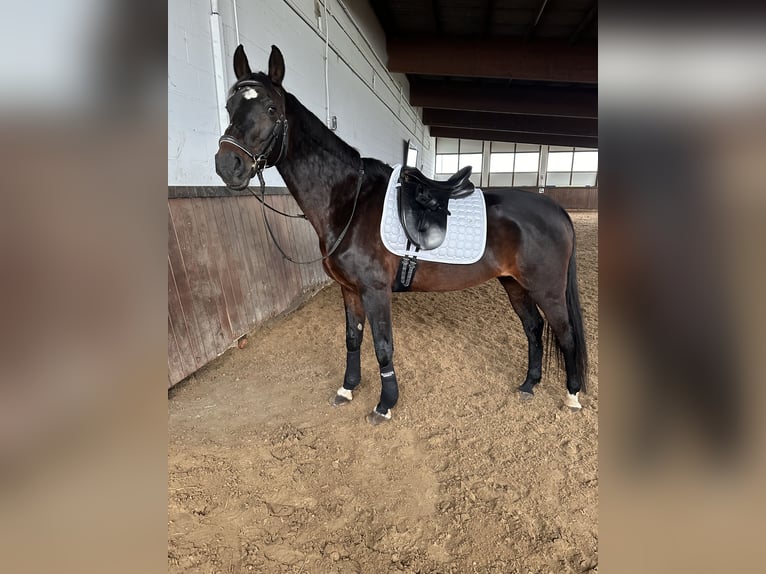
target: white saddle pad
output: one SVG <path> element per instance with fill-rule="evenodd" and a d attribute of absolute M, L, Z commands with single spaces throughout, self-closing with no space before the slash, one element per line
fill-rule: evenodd
<path fill-rule="evenodd" d="M 434 250 L 416 252 L 414 247 L 407 251 L 407 239 L 399 219 L 397 197 L 399 176 L 402 166 L 398 164 L 393 167 L 386 194 L 380 229 L 382 241 L 388 250 L 398 256 L 416 255 L 419 260 L 452 264 L 473 264 L 481 258 L 485 250 L 487 229 L 486 207 L 482 191 L 478 188 L 469 196 L 459 199 L 451 199 L 448 208 L 451 214 L 448 218 L 447 232 L 443 244 Z"/>

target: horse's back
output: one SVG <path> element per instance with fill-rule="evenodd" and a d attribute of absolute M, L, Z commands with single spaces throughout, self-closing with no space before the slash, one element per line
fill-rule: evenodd
<path fill-rule="evenodd" d="M 501 188 L 484 191 L 488 217 L 488 232 L 487 245 L 506 273 L 516 277 L 523 284 L 528 283 L 534 276 L 543 271 L 556 273 L 565 270 L 574 247 L 574 232 L 571 220 L 565 210 L 552 199 L 544 195 L 515 188 Z"/>
<path fill-rule="evenodd" d="M 516 188 L 498 188 L 483 191 L 485 198 L 490 226 L 514 223 L 522 234 L 527 233 L 541 234 L 559 239 L 571 238 L 573 229 L 571 220 L 565 210 L 556 202 L 549 197 L 539 193 L 526 191 Z"/>

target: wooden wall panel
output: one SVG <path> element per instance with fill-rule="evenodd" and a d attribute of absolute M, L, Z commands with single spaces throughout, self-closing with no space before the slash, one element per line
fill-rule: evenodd
<path fill-rule="evenodd" d="M 565 209 L 573 209 L 598 210 L 598 187 L 546 187 L 543 193 L 555 201 Z M 522 189 L 531 193 L 539 193 L 537 187 L 518 187 L 515 189 Z M 487 190 L 494 190 L 513 189 L 509 187 L 488 187 Z"/>
<path fill-rule="evenodd" d="M 237 196 L 233 197 L 187 197 L 168 200 L 168 385 L 172 386 L 220 354 L 262 322 L 296 305 L 308 294 L 330 282 L 319 263 L 301 267 L 285 260 L 273 244 L 264 226 L 260 205 L 254 197 Z M 296 219 L 288 220 L 269 211 L 267 216 L 277 239 L 285 251 L 296 260 L 313 259 L 318 251 L 316 235 L 308 222 Z M 299 213 L 299 208 L 290 195 L 267 195 L 267 202 L 276 208 L 289 213 Z"/>
<path fill-rule="evenodd" d="M 199 366 L 208 361 L 210 355 L 206 349 L 203 338 L 202 333 L 210 330 L 206 313 L 200 300 L 193 293 L 192 285 L 206 283 L 196 274 L 197 266 L 193 264 L 187 267 L 185 258 L 190 258 L 193 251 L 192 237 L 188 230 L 193 229 L 193 222 L 186 205 L 174 202 L 173 209 L 169 209 L 170 232 L 169 251 L 169 260 L 173 276 L 177 286 L 180 300 L 187 326 L 190 331 L 190 337 L 195 363 Z M 175 325 L 181 321 L 180 317 L 170 316 Z"/>
<path fill-rule="evenodd" d="M 239 283 L 241 317 L 245 325 L 256 324 L 255 299 L 254 286 L 251 279 L 253 275 L 252 268 L 252 258 L 249 253 L 245 251 L 242 238 L 243 228 L 241 213 L 237 210 L 235 200 L 218 202 L 221 208 L 223 225 L 227 230 L 227 244 L 232 247 L 227 250 L 229 258 L 230 272 L 233 280 Z M 237 332 L 242 331 L 241 327 L 237 327 Z"/>
<path fill-rule="evenodd" d="M 220 253 L 221 257 L 217 260 L 219 276 L 222 288 L 224 300 L 224 307 L 232 333 L 239 332 L 248 327 L 243 319 L 244 311 L 239 282 L 232 279 L 232 270 L 231 255 L 234 250 L 234 239 L 230 232 L 231 228 L 225 221 L 221 221 L 220 214 L 222 206 L 220 201 L 203 201 L 202 205 L 205 210 L 210 231 L 209 240 L 211 248 L 211 253 Z"/>
<path fill-rule="evenodd" d="M 202 356 L 196 351 L 192 332 L 190 331 L 180 298 L 177 284 L 169 258 L 168 273 L 168 337 L 169 369 L 171 378 L 179 376 L 183 378 L 183 373 L 192 372 L 198 367 L 197 358 Z M 170 357 L 171 353 L 175 353 L 177 357 Z M 173 350 L 171 350 L 171 334 L 173 339 L 172 343 Z"/>
<path fill-rule="evenodd" d="M 239 197 L 234 200 L 234 207 L 237 211 L 242 226 L 238 240 L 241 245 L 247 260 L 250 264 L 250 279 L 252 292 L 251 299 L 252 311 L 256 324 L 263 320 L 268 314 L 267 303 L 275 298 L 267 293 L 263 278 L 265 273 L 264 252 L 262 248 L 263 240 L 257 227 L 252 219 L 251 206 L 255 199 L 243 197 Z"/>
<path fill-rule="evenodd" d="M 598 210 L 598 187 L 546 187 L 543 193 L 553 199 L 566 209 L 571 210 Z M 520 189 L 533 193 L 538 193 L 538 187 L 517 187 Z M 495 190 L 512 189 L 508 187 L 488 187 L 487 190 Z"/>
<path fill-rule="evenodd" d="M 572 188 L 561 187 L 559 188 L 546 188 L 544 193 L 554 199 L 566 209 L 581 210 L 598 210 L 598 188 L 593 187 L 587 188 L 572 187 Z"/>

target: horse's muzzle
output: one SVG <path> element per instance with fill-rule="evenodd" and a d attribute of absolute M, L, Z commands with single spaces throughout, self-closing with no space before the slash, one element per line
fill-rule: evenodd
<path fill-rule="evenodd" d="M 250 179 L 250 171 L 249 167 L 237 153 L 233 151 L 219 149 L 215 156 L 215 162 L 216 172 L 226 185 L 228 187 L 238 191 L 244 189 L 248 186 Z"/>

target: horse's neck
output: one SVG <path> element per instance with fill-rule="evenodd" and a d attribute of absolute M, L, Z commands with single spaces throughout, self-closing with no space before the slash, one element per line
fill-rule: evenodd
<path fill-rule="evenodd" d="M 342 204 L 353 200 L 353 190 L 348 189 L 349 176 L 353 175 L 354 185 L 359 174 L 352 167 L 356 162 L 361 164 L 358 155 L 351 155 L 344 146 L 332 141 L 336 136 L 294 98 L 289 98 L 286 112 L 289 129 L 288 149 L 285 157 L 277 167 L 289 190 L 325 245 L 334 239 L 340 231 L 332 220 L 332 214 L 345 211 Z M 327 142 L 332 145 L 323 145 L 322 142 Z"/>

